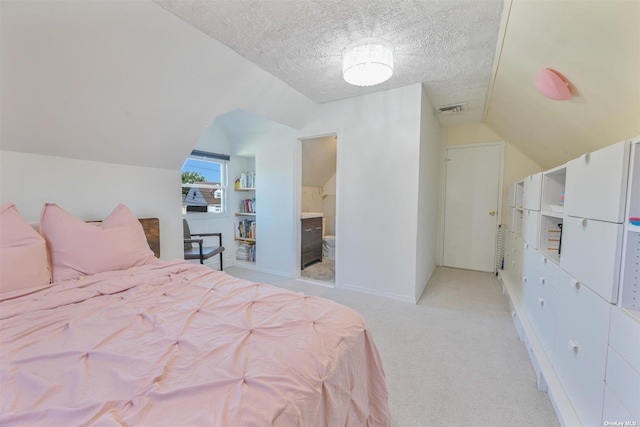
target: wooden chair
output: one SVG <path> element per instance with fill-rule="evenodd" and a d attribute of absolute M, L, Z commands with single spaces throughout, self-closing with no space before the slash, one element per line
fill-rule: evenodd
<path fill-rule="evenodd" d="M 200 259 L 200 264 L 204 264 L 204 260 L 213 256 L 219 254 L 220 258 L 220 271 L 223 271 L 223 252 L 225 249 L 222 245 L 222 233 L 205 233 L 191 234 L 188 223 L 185 218 L 183 220 L 184 253 L 184 259 L 188 260 L 193 259 Z M 219 239 L 219 246 L 203 246 L 203 237 L 209 237 L 211 236 L 217 236 Z M 193 246 L 194 243 L 198 243 L 198 247 Z M 195 236 L 200 238 L 192 238 Z"/>

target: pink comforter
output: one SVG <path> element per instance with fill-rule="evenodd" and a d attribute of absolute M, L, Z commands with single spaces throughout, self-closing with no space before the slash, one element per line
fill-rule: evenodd
<path fill-rule="evenodd" d="M 328 300 L 241 280 L 192 263 L 158 262 L 124 271 L 103 273 L 42 288 L 0 295 L 0 361 L 1 425 L 25 425 L 68 426 L 92 424 L 102 426 L 128 425 L 171 426 L 204 425 L 231 426 L 386 426 L 390 423 L 384 374 L 380 357 L 361 316 L 351 309 Z"/>

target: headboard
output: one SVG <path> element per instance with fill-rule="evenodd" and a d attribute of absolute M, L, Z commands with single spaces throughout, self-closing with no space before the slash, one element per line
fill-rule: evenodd
<path fill-rule="evenodd" d="M 150 248 L 154 253 L 156 257 L 160 258 L 160 241 L 159 218 L 143 218 L 139 220 L 143 228 Z"/>

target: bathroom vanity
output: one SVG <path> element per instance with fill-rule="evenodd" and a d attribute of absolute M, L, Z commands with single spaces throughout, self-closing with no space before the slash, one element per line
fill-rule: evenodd
<path fill-rule="evenodd" d="M 302 213 L 301 222 L 301 269 L 304 269 L 309 264 L 322 261 L 322 213 L 306 213 Z"/>

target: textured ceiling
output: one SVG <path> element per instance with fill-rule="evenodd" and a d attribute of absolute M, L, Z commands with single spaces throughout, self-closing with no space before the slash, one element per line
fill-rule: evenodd
<path fill-rule="evenodd" d="M 503 0 L 430 1 L 422 0 L 215 0 L 153 0 L 159 5 L 214 38 L 316 102 L 323 103 L 422 82 L 433 105 L 438 106 L 466 102 L 467 111 L 455 115 L 438 117 L 444 125 L 481 121 L 484 109 L 498 38 Z M 378 37 L 389 41 L 395 46 L 394 75 L 386 83 L 366 88 L 349 85 L 342 78 L 342 53 L 349 43 L 365 37 Z"/>

